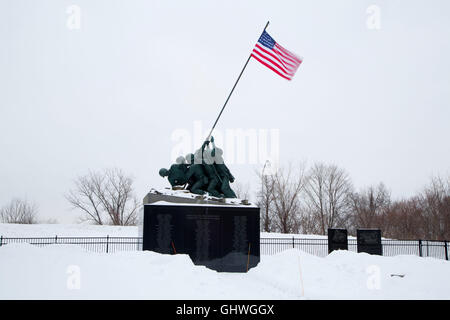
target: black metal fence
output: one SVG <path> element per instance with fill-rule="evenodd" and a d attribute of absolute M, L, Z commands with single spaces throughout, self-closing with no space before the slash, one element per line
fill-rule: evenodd
<path fill-rule="evenodd" d="M 121 251 L 134 251 L 142 249 L 142 237 L 82 237 L 44 237 L 34 238 L 4 237 L 0 236 L 0 246 L 15 243 L 27 243 L 41 247 L 54 244 L 65 245 L 74 245 L 79 246 L 88 251 L 109 253 Z M 423 257 L 431 257 L 448 260 L 448 241 L 416 240 L 400 240 L 382 239 L 383 256 L 408 255 L 415 255 Z M 261 238 L 260 243 L 261 255 L 269 255 L 278 253 L 288 249 L 299 249 L 310 254 L 323 257 L 328 255 L 328 240 L 324 238 L 284 238 Z M 357 243 L 355 237 L 348 239 L 348 247 L 349 251 L 357 252 Z"/>
<path fill-rule="evenodd" d="M 423 257 L 432 257 L 442 259 L 449 260 L 448 253 L 448 241 L 420 240 L 402 240 L 382 239 L 383 256 L 408 255 L 415 255 Z M 313 239 L 291 237 L 293 238 L 261 238 L 261 254 L 275 254 L 288 249 L 297 248 L 310 254 L 323 257 L 328 255 L 328 239 L 312 238 Z M 350 238 L 348 241 L 348 250 L 350 251 L 357 252 L 357 238 Z"/>
<path fill-rule="evenodd" d="M 60 237 L 56 236 L 54 237 L 33 237 L 35 238 L 27 237 L 0 237 L 0 246 L 15 243 L 27 243 L 41 247 L 54 244 L 65 245 L 74 245 L 79 246 L 86 250 L 99 253 L 103 252 L 108 253 L 122 251 L 134 251 L 142 249 L 142 238 L 138 237 L 112 237 L 108 236 L 104 237 Z"/>

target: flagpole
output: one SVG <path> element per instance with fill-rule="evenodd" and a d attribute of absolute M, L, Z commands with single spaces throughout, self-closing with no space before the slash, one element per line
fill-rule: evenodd
<path fill-rule="evenodd" d="M 205 141 L 209 141 L 210 138 L 214 129 L 230 98 L 233 92 L 243 73 L 247 65 L 250 60 L 252 54 L 250 54 L 246 62 L 237 79 L 222 108 L 217 118 L 214 123 L 208 136 L 205 140 Z M 265 31 L 269 24 L 269 20 L 266 24 L 262 33 Z"/>

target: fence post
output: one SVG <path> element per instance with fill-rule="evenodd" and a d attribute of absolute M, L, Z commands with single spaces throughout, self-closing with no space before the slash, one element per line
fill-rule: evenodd
<path fill-rule="evenodd" d="M 418 240 L 419 242 L 419 256 L 422 257 L 422 240 Z"/>
<path fill-rule="evenodd" d="M 448 255 L 448 248 L 447 241 L 444 241 L 445 245 L 445 259 L 448 260 L 449 260 Z"/>
<path fill-rule="evenodd" d="M 106 248 L 106 253 L 108 253 L 109 249 L 109 235 L 107 235 Z"/>
<path fill-rule="evenodd" d="M 3 240 L 3 236 L 0 236 L 0 248 L 2 246 Z"/>
<path fill-rule="evenodd" d="M 55 244 L 57 244 L 57 235 L 55 235 Z"/>
<path fill-rule="evenodd" d="M 292 248 L 295 248 L 294 236 L 293 238 L 292 236 Z"/>

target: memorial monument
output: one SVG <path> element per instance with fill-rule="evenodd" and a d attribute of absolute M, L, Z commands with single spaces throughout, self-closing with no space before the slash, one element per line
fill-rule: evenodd
<path fill-rule="evenodd" d="M 162 190 L 151 190 L 144 199 L 144 206 L 142 224 L 143 250 L 149 250 L 165 254 L 188 254 L 195 265 L 203 265 L 214 270 L 224 272 L 246 272 L 251 268 L 256 266 L 260 260 L 260 223 L 259 208 L 245 200 L 237 199 L 236 195 L 229 185 L 236 180 L 222 159 L 223 151 L 215 145 L 214 138 L 209 141 L 205 141 L 201 148 L 185 157 L 181 156 L 176 159 L 176 163 L 171 165 L 169 169 L 163 168 L 159 170 L 160 177 L 167 178 L 172 187 Z"/>
<path fill-rule="evenodd" d="M 159 170 L 160 176 L 168 179 L 172 190 L 153 190 L 145 197 L 142 223 L 143 249 L 169 254 L 185 253 L 189 255 L 195 264 L 200 264 L 219 271 L 229 271 L 244 272 L 257 265 L 260 259 L 259 208 L 245 201 L 238 200 L 230 185 L 236 180 L 223 160 L 223 150 L 216 146 L 212 134 L 234 90 L 251 58 L 253 57 L 264 65 L 269 65 L 257 57 L 259 48 L 265 47 L 264 51 L 271 50 L 275 47 L 283 52 L 278 59 L 290 65 L 289 71 L 283 68 L 278 71 L 271 67 L 269 68 L 287 80 L 291 80 L 302 61 L 301 58 L 283 48 L 265 31 L 270 22 L 267 22 L 254 49 L 247 59 L 207 137 L 200 148 L 193 153 L 178 157 L 169 169 L 163 168 Z"/>

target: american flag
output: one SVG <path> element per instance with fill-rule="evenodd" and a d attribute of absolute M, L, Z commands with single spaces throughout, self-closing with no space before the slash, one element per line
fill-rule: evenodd
<path fill-rule="evenodd" d="M 251 55 L 254 58 L 262 64 L 270 69 L 282 77 L 288 80 L 291 80 L 299 66 L 302 62 L 302 58 L 287 50 L 280 45 L 264 30 L 255 46 Z"/>

